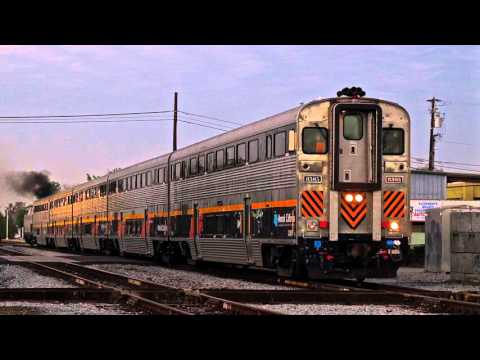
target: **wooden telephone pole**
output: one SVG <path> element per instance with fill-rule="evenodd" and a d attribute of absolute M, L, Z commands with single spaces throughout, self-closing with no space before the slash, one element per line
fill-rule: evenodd
<path fill-rule="evenodd" d="M 431 121 L 430 136 L 429 157 L 429 164 L 428 169 L 430 170 L 434 170 L 435 154 L 435 139 L 437 135 L 434 135 L 435 121 L 436 107 L 436 103 L 439 102 L 443 101 L 434 97 L 431 99 L 426 100 L 431 103 Z"/>
<path fill-rule="evenodd" d="M 174 94 L 174 102 L 173 135 L 173 150 L 170 154 L 167 161 L 167 220 L 167 240 L 170 244 L 171 230 L 171 218 L 170 214 L 171 210 L 171 199 L 170 195 L 171 191 L 171 180 L 172 176 L 171 171 L 172 171 L 171 167 L 172 167 L 170 163 L 171 157 L 177 149 L 177 126 L 178 118 L 177 120 L 178 106 L 178 101 L 177 103 L 178 95 L 176 91 Z"/>
<path fill-rule="evenodd" d="M 173 130 L 173 151 L 176 151 L 177 149 L 177 111 L 178 113 L 177 105 L 177 101 L 178 95 L 176 91 L 174 94 L 174 107 Z"/>

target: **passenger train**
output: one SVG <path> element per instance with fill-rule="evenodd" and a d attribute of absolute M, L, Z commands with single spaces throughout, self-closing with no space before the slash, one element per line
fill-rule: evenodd
<path fill-rule="evenodd" d="M 316 100 L 164 155 L 134 165 L 36 201 L 25 218 L 25 238 L 34 245 L 69 249 L 80 252 L 89 250 L 109 254 L 138 254 L 166 261 L 182 261 L 196 263 L 214 262 L 274 270 L 281 276 L 318 278 L 339 277 L 362 279 L 372 276 L 394 276 L 405 255 L 411 232 L 409 218 L 410 121 L 408 112 L 400 105 L 384 100 L 364 97 L 360 88 L 345 88 L 333 98 Z"/>

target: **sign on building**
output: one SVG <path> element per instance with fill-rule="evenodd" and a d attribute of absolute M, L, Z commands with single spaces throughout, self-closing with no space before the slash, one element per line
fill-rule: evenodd
<path fill-rule="evenodd" d="M 442 206 L 442 200 L 411 200 L 410 203 L 411 211 L 411 215 L 410 220 L 414 222 L 425 222 L 426 212 L 427 210 L 440 207 Z"/>

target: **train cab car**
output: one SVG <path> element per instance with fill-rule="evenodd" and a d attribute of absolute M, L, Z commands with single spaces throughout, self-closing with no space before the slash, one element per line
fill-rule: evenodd
<path fill-rule="evenodd" d="M 298 150 L 298 239 L 305 266 L 310 277 L 333 276 L 353 276 L 361 279 L 367 276 L 393 276 L 402 260 L 410 237 L 410 224 L 408 214 L 409 193 L 410 125 L 408 113 L 399 105 L 381 100 L 364 98 L 356 94 L 341 94 L 336 98 L 311 102 L 300 109 L 297 120 Z"/>
<path fill-rule="evenodd" d="M 341 277 L 394 276 L 401 262 L 410 237 L 409 209 L 410 123 L 408 112 L 400 106 L 385 100 L 370 98 L 359 88 L 346 88 L 332 98 L 317 100 L 238 128 L 164 155 L 133 165 L 35 202 L 32 217 L 32 236 L 39 245 L 70 248 L 74 251 L 92 250 L 105 253 L 132 254 L 154 257 L 165 261 L 216 262 L 248 267 L 273 269 L 283 276 L 307 276 L 312 278 Z"/>

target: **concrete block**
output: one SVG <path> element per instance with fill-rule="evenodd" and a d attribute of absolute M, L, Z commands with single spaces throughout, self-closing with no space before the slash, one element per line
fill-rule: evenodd
<path fill-rule="evenodd" d="M 437 235 L 433 232 L 426 233 L 425 252 L 425 270 L 429 272 L 441 272 L 442 248 L 441 237 Z"/>
<path fill-rule="evenodd" d="M 480 254 L 474 254 L 473 257 L 473 273 L 476 274 L 480 275 Z"/>
<path fill-rule="evenodd" d="M 451 272 L 449 275 L 449 280 L 462 282 L 465 281 L 465 274 L 463 273 L 455 272 Z"/>
<path fill-rule="evenodd" d="M 451 212 L 451 218 L 450 216 L 451 224 L 451 231 L 454 232 L 471 232 L 472 230 L 472 218 L 471 213 L 467 212 Z"/>
<path fill-rule="evenodd" d="M 475 233 L 480 233 L 480 212 L 472 212 L 472 231 Z"/>
<path fill-rule="evenodd" d="M 474 255 L 476 254 L 466 253 L 452 253 L 451 256 L 451 272 L 455 272 L 468 274 L 472 274 L 473 273 L 473 269 Z"/>
<path fill-rule="evenodd" d="M 451 234 L 451 252 L 456 253 L 460 253 L 465 252 L 465 243 L 468 242 L 469 238 L 469 233 L 465 233 L 453 232 Z"/>
<path fill-rule="evenodd" d="M 474 233 L 451 233 L 451 252 L 455 252 L 460 253 L 464 252 L 471 253 L 476 253 L 480 254 L 480 233 L 476 234 Z"/>

